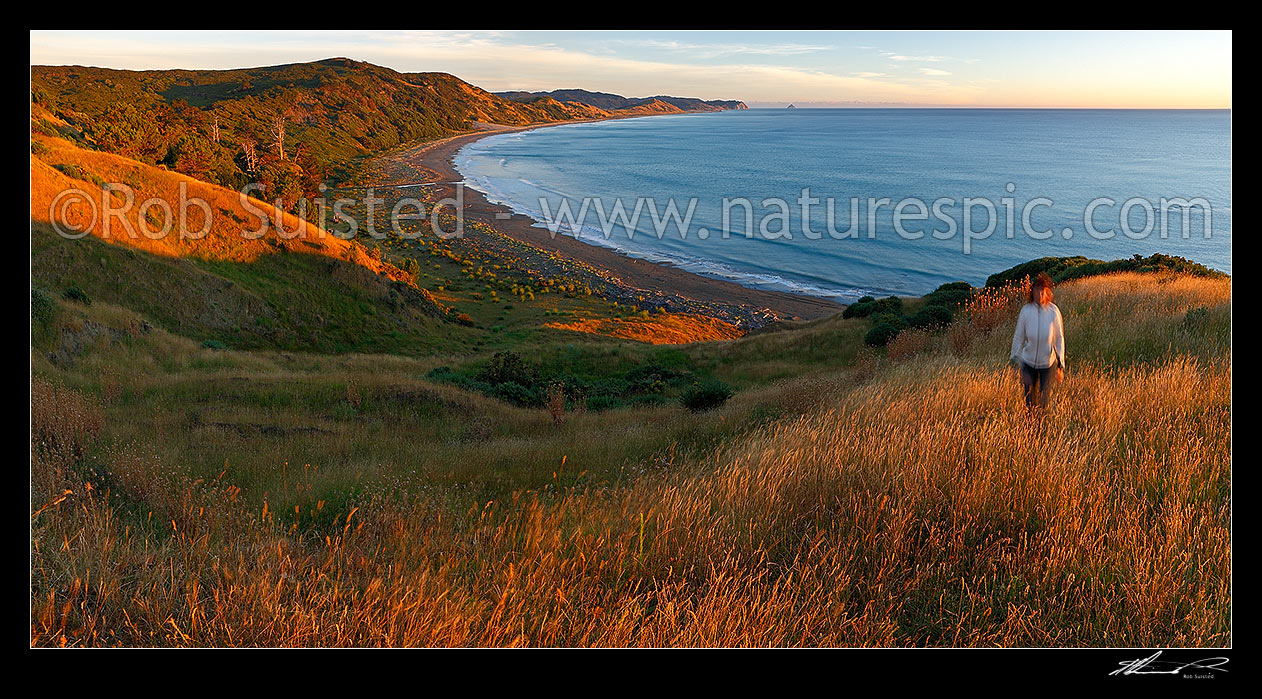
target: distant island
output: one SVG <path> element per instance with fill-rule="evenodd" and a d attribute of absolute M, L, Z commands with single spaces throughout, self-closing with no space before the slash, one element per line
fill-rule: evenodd
<path fill-rule="evenodd" d="M 785 108 L 788 109 L 796 109 L 795 105 L 794 104 L 790 104 Z"/>

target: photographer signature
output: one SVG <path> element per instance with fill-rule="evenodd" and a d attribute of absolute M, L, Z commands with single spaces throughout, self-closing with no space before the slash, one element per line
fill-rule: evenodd
<path fill-rule="evenodd" d="M 1180 663 L 1172 661 L 1158 660 L 1163 651 L 1158 651 L 1146 658 L 1123 661 L 1118 664 L 1122 666 L 1111 672 L 1109 676 L 1120 675 L 1180 675 L 1185 669 L 1221 671 L 1227 671 L 1223 666 L 1230 660 L 1225 657 L 1212 657 L 1185 663 Z"/>

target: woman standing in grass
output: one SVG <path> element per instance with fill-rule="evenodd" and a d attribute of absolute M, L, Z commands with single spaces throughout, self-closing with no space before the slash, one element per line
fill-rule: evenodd
<path fill-rule="evenodd" d="M 1027 408 L 1032 410 L 1037 406 L 1046 409 L 1052 388 L 1063 379 L 1065 346 L 1061 312 L 1052 301 L 1052 281 L 1046 273 L 1040 273 L 1032 283 L 1029 294 L 1029 301 L 1020 309 L 1012 344 L 1010 362 L 1018 369 Z"/>

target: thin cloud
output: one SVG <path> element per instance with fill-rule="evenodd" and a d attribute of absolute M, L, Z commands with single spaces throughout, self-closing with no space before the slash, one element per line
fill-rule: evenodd
<path fill-rule="evenodd" d="M 980 61 L 976 58 L 964 58 L 940 55 L 919 55 L 905 54 L 893 51 L 885 50 L 874 47 L 857 47 L 859 48 L 877 51 L 879 55 L 886 59 L 905 63 L 910 62 L 924 62 L 929 63 L 952 62 L 959 62 L 969 64 L 973 64 Z"/>
<path fill-rule="evenodd" d="M 450 33 L 422 31 L 350 32 L 299 31 L 282 33 L 147 33 L 132 35 L 73 33 L 38 33 L 32 35 L 32 63 L 88 62 L 95 65 L 135 69 L 174 68 L 225 68 L 295 62 L 342 56 L 380 64 L 402 71 L 446 71 L 488 90 L 537 90 L 578 87 L 636 96 L 667 94 L 715 99 L 797 100 L 809 95 L 824 100 L 913 101 L 928 99 L 958 101 L 962 95 L 926 95 L 926 89 L 881 75 L 853 75 L 774 64 L 737 61 L 697 63 L 700 58 L 660 52 L 650 60 L 535 42 L 508 34 L 481 32 Z M 824 46 L 790 45 L 763 46 L 725 44 L 711 49 L 746 58 L 823 50 Z M 681 51 L 694 46 L 674 42 Z"/>
<path fill-rule="evenodd" d="M 725 55 L 742 55 L 788 56 L 801 55 L 832 50 L 834 47 L 827 45 L 799 44 L 703 44 L 652 39 L 622 40 L 618 42 L 626 45 L 693 53 L 702 58 L 714 58 Z"/>
<path fill-rule="evenodd" d="M 938 56 L 921 56 L 896 54 L 891 52 L 882 52 L 882 54 L 891 60 L 907 62 L 941 62 L 949 60 L 948 57 Z"/>

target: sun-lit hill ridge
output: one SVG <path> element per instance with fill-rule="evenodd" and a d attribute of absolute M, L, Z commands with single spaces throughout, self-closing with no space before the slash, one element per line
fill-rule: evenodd
<path fill-rule="evenodd" d="M 628 114 L 667 114 L 680 113 L 684 111 L 674 105 L 670 104 L 659 99 L 650 99 L 619 110 L 619 113 Z"/>
<path fill-rule="evenodd" d="M 641 98 L 631 98 L 616 94 L 579 89 L 558 89 L 558 90 L 534 92 L 520 91 L 506 91 L 494 93 L 509 100 L 525 102 L 542 97 L 550 97 L 563 102 L 585 104 L 611 111 L 622 110 L 630 110 L 656 101 L 671 105 L 679 111 L 697 111 L 706 112 L 747 109 L 746 105 L 738 100 L 708 100 L 660 95 Z"/>
<path fill-rule="evenodd" d="M 537 122 L 603 118 L 611 115 L 608 111 L 584 104 L 566 103 L 554 99 L 544 98 L 523 102 L 507 100 L 468 83 L 450 74 L 429 72 L 403 74 L 402 78 L 406 83 L 426 90 L 454 111 L 473 121 L 511 125 L 525 125 Z"/>

